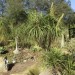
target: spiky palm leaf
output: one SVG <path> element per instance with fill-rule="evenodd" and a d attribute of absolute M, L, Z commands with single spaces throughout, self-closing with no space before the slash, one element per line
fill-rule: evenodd
<path fill-rule="evenodd" d="M 26 32 L 28 36 L 28 38 L 29 38 L 35 41 L 39 42 L 40 39 L 43 34 L 43 27 L 40 23 L 40 20 L 41 18 L 35 10 L 33 13 L 32 11 L 29 15 L 28 26 L 27 24 Z"/>
<path fill-rule="evenodd" d="M 7 41 L 9 37 L 10 30 L 9 27 L 5 22 L 5 20 L 1 19 L 0 22 L 0 41 L 3 42 Z"/>

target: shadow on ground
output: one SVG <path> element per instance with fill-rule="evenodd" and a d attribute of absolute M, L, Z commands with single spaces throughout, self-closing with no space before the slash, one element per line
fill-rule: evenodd
<path fill-rule="evenodd" d="M 6 50 L 7 51 L 2 51 L 1 54 L 5 54 L 9 52 Z"/>
<path fill-rule="evenodd" d="M 15 64 L 11 63 L 9 64 L 8 65 L 8 71 L 10 71 L 13 67 Z"/>

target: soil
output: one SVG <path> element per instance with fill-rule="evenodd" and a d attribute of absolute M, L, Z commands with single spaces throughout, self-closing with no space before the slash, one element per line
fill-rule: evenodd
<path fill-rule="evenodd" d="M 35 64 L 35 62 L 31 60 L 28 61 L 24 63 L 19 63 L 15 64 L 15 65 L 10 72 L 12 74 L 13 73 L 14 74 L 15 73 L 19 73 L 25 71 L 26 69 L 34 64 Z"/>
<path fill-rule="evenodd" d="M 34 52 L 23 49 L 19 55 L 18 54 L 16 58 L 17 62 L 8 72 L 4 73 L 0 73 L 0 75 L 2 74 L 3 75 L 8 75 L 22 72 L 24 71 L 29 67 L 37 63 L 38 52 L 35 52 L 34 54 Z"/>

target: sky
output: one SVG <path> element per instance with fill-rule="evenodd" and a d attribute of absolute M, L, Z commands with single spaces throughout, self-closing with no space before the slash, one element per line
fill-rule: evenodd
<path fill-rule="evenodd" d="M 75 11 L 75 0 L 70 0 L 71 2 L 71 6 L 74 11 Z"/>

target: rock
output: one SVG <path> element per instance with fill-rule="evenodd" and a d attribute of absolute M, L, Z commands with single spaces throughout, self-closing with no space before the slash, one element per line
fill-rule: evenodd
<path fill-rule="evenodd" d="M 24 62 L 28 61 L 26 60 L 22 61 Z"/>
<path fill-rule="evenodd" d="M 12 75 L 25 75 L 23 74 L 9 74 Z"/>
<path fill-rule="evenodd" d="M 5 63 L 2 57 L 0 57 L 0 72 L 7 72 L 5 65 Z"/>
<path fill-rule="evenodd" d="M 53 75 L 52 72 L 51 73 L 49 69 L 47 69 L 45 70 L 38 75 Z"/>

